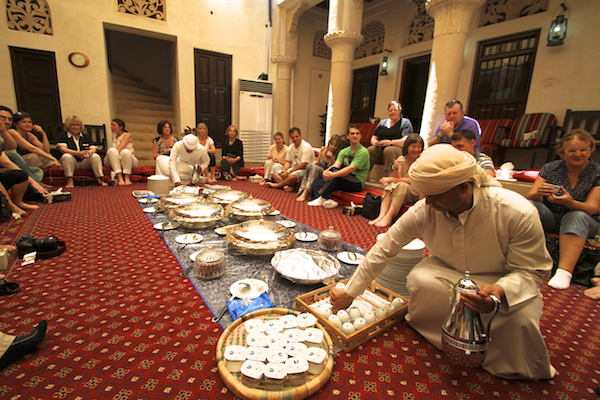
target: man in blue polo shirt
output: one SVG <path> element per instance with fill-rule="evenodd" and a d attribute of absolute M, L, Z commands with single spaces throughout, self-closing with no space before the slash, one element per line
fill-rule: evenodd
<path fill-rule="evenodd" d="M 476 143 L 475 147 L 478 151 L 480 150 L 481 130 L 479 123 L 473 118 L 465 116 L 462 103 L 457 100 L 452 100 L 445 105 L 445 121 L 437 128 L 435 136 L 428 142 L 428 147 L 438 143 L 446 143 L 451 144 L 451 140 L 453 133 L 459 130 L 469 130 L 476 133 Z"/>

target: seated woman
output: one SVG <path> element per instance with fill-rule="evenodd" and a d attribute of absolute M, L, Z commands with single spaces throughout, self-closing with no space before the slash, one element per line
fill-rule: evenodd
<path fill-rule="evenodd" d="M 301 183 L 298 193 L 297 201 L 304 201 L 311 197 L 313 184 L 316 179 L 320 179 L 324 170 L 325 170 L 335 163 L 337 157 L 343 146 L 344 139 L 339 135 L 332 135 L 327 146 L 323 146 L 320 151 L 318 158 L 313 163 L 309 163 L 306 167 L 306 174 Z"/>
<path fill-rule="evenodd" d="M 216 183 L 216 156 L 215 158 L 216 148 L 213 140 L 208 134 L 208 127 L 204 122 L 200 122 L 197 126 L 196 131 L 199 142 L 200 145 L 204 146 L 207 152 L 210 159 L 209 168 L 209 175 L 207 181 L 209 183 Z"/>
<path fill-rule="evenodd" d="M 277 131 L 274 135 L 274 144 L 270 146 L 268 155 L 264 167 L 264 178 L 258 183 L 261 185 L 265 185 L 269 181 L 270 181 L 273 174 L 280 174 L 283 169 L 283 165 L 285 162 L 288 150 L 282 133 Z"/>
<path fill-rule="evenodd" d="M 557 289 L 567 289 L 570 285 L 573 273 L 587 239 L 595 236 L 600 226 L 599 218 L 600 200 L 600 165 L 589 159 L 595 148 L 595 141 L 591 134 L 582 129 L 574 129 L 563 136 L 557 144 L 556 152 L 562 159 L 547 163 L 541 169 L 527 197 L 537 208 L 545 231 L 559 235 L 559 249 L 560 257 L 557 270 L 547 285 Z"/>
<path fill-rule="evenodd" d="M 243 145 L 241 141 L 237 139 L 238 131 L 234 125 L 230 125 L 226 130 L 225 135 L 225 139 L 222 144 L 222 150 L 221 171 L 225 180 L 230 180 L 235 181 L 248 179 L 246 177 L 239 176 L 240 169 L 244 166 L 243 153 Z"/>
<path fill-rule="evenodd" d="M 107 151 L 104 161 L 104 165 L 112 170 L 111 175 L 112 180 L 116 175 L 119 186 L 132 184 L 130 177 L 133 168 L 137 168 L 139 161 L 134 155 L 134 150 L 132 137 L 130 133 L 125 130 L 125 123 L 120 119 L 116 118 L 111 121 L 111 129 L 113 133 L 112 146 Z"/>
<path fill-rule="evenodd" d="M 44 169 L 53 165 L 60 167 L 61 165 L 57 159 L 50 154 L 50 144 L 46 132 L 37 124 L 34 125 L 29 114 L 24 112 L 18 112 L 13 115 L 13 125 L 14 129 L 9 129 L 8 131 L 17 143 L 16 151 L 30 167 L 36 167 Z M 41 142 L 36 135 L 40 136 L 42 140 Z"/>
<path fill-rule="evenodd" d="M 107 183 L 102 180 L 103 173 L 102 168 L 102 159 L 96 152 L 96 146 L 91 145 L 91 139 L 89 135 L 82 133 L 83 125 L 82 121 L 75 115 L 67 117 L 64 126 L 65 132 L 61 132 L 58 136 L 57 141 L 57 145 L 62 154 L 60 160 L 67 182 L 66 188 L 74 188 L 74 183 L 73 176 L 75 169 L 85 169 L 92 170 L 98 184 L 102 186 L 107 186 Z"/>
<path fill-rule="evenodd" d="M 385 188 L 378 218 L 376 218 L 368 223 L 377 227 L 385 227 L 390 226 L 394 219 L 398 214 L 403 204 L 412 203 L 418 200 L 419 194 L 415 189 L 411 187 L 408 172 L 410 167 L 423 151 L 424 143 L 423 139 L 417 134 L 410 134 L 406 139 L 402 151 L 402 155 L 396 159 L 391 176 L 381 178 L 379 182 Z"/>
<path fill-rule="evenodd" d="M 27 210 L 31 210 L 39 208 L 37 205 L 28 204 L 23 201 L 23 196 L 29 184 L 28 177 L 24 172 L 20 171 L 16 165 L 2 152 L 0 152 L 0 167 L 7 169 L 3 172 L 0 172 L 0 191 L 7 199 L 10 212 L 20 215 L 24 215 Z M 9 197 L 8 190 L 12 191 Z"/>
<path fill-rule="evenodd" d="M 153 140 L 153 156 L 155 160 L 158 157 L 163 155 L 168 157 L 173 146 L 176 141 L 177 143 L 177 138 L 171 135 L 172 131 L 171 124 L 166 120 L 162 120 L 157 124 L 157 129 L 159 136 Z"/>

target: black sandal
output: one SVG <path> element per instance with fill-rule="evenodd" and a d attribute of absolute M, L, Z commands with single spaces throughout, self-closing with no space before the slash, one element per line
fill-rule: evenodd
<path fill-rule="evenodd" d="M 0 280 L 0 282 L 4 282 L 0 284 L 0 296 L 5 295 L 12 295 L 16 293 L 20 290 L 20 285 L 16 283 L 12 282 L 8 282 L 6 281 Z"/>

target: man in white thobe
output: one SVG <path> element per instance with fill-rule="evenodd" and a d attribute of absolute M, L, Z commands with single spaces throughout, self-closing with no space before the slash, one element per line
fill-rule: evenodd
<path fill-rule="evenodd" d="M 197 137 L 192 134 L 188 134 L 180 141 L 176 142 L 171 150 L 170 156 L 159 156 L 156 160 L 156 174 L 161 175 L 168 176 L 176 187 L 184 184 L 189 184 L 195 167 L 199 167 L 199 174 L 206 169 L 210 163 L 210 159 L 206 150 L 199 142 Z"/>

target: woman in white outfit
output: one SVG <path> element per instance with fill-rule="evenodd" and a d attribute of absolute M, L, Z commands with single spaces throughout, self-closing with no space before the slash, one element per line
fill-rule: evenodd
<path fill-rule="evenodd" d="M 119 186 L 132 184 L 130 177 L 133 168 L 137 168 L 139 161 L 134 155 L 134 148 L 131 134 L 125 130 L 125 123 L 120 119 L 116 118 L 111 121 L 111 129 L 113 133 L 112 147 L 108 149 L 104 161 L 104 165 L 112 170 L 111 175 L 112 180 L 116 175 Z"/>
<path fill-rule="evenodd" d="M 199 122 L 196 129 L 198 139 L 200 144 L 205 147 L 206 150 L 210 159 L 207 183 L 212 184 L 217 183 L 216 178 L 216 156 L 215 158 L 216 148 L 213 140 L 208 134 L 208 126 L 203 122 Z"/>
<path fill-rule="evenodd" d="M 288 150 L 288 148 L 285 144 L 285 141 L 282 133 L 277 131 L 274 135 L 274 144 L 270 146 L 268 155 L 264 167 L 264 178 L 258 183 L 263 186 L 266 182 L 271 180 L 272 174 L 280 174 L 283 169 L 283 165 L 285 162 Z"/>

